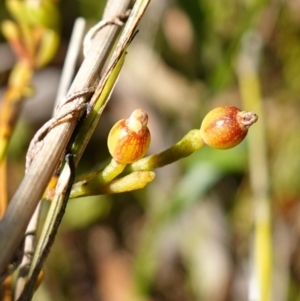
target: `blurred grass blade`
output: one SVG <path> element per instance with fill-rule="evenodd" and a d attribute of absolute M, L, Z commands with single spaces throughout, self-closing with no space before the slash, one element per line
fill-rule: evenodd
<path fill-rule="evenodd" d="M 14 129 L 21 111 L 22 104 L 23 100 L 31 94 L 30 84 L 33 74 L 33 70 L 26 63 L 19 61 L 14 67 L 10 75 L 9 82 L 9 86 L 6 91 L 3 97 L 2 104 L 0 110 L 0 162 L 4 159 L 7 153 L 7 149 Z"/>
<path fill-rule="evenodd" d="M 238 63 L 238 77 L 244 110 L 253 110 L 259 115 L 259 121 L 248 135 L 250 183 L 253 195 L 254 217 L 254 265 L 253 269 L 254 274 L 254 278 L 252 283 L 257 284 L 257 288 L 253 287 L 254 293 L 258 292 L 258 301 L 267 301 L 271 300 L 271 288 L 272 260 L 273 256 L 272 251 L 271 218 L 270 198 L 269 193 L 270 187 L 268 170 L 267 149 L 265 133 L 265 120 L 260 89 L 260 85 L 258 75 L 258 63 L 261 49 L 263 45 L 260 35 L 256 32 L 249 32 L 244 35 L 242 47 Z M 249 291 L 250 301 L 252 292 Z"/>

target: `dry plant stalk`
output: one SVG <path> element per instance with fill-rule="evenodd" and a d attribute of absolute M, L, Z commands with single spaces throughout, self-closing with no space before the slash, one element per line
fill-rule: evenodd
<path fill-rule="evenodd" d="M 1 252 L 0 261 L 0 271 L 4 271 L 15 251 L 19 246 L 25 232 L 28 223 L 50 179 L 64 154 L 79 117 L 84 109 L 80 112 L 72 114 L 72 118 L 56 126 L 45 136 L 42 147 L 35 157 L 18 189 L 12 199 L 3 219 L 0 224 L 0 248 Z M 88 56 L 85 58 L 69 91 L 67 97 L 76 93 L 90 89 L 98 84 L 101 71 L 110 52 L 118 32 L 119 27 L 115 25 L 110 25 L 97 32 L 94 38 Z M 103 18 L 109 20 L 117 16 L 125 13 L 130 3 L 130 0 L 109 0 L 104 13 Z M 128 30 L 127 43 L 115 50 L 120 55 L 115 55 L 116 60 L 104 73 L 103 78 L 100 83 L 100 87 L 96 89 L 93 99 L 97 99 L 106 79 L 109 75 L 129 40 L 131 39 L 138 23 L 143 13 L 141 13 L 140 17 L 130 24 L 132 30 Z M 144 6 L 144 11 L 151 0 L 145 1 L 139 0 L 135 5 Z M 88 96 L 80 96 L 84 102 L 88 102 Z"/>

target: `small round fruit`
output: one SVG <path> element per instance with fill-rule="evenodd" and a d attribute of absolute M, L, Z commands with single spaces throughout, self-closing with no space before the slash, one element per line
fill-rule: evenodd
<path fill-rule="evenodd" d="M 233 147 L 237 145 L 244 139 L 247 134 L 249 127 L 258 120 L 258 116 L 254 113 L 245 111 L 242 111 L 235 107 L 231 106 L 220 106 L 210 111 L 205 117 L 202 122 L 200 130 L 202 139 L 204 143 L 214 148 L 219 149 L 228 149 Z"/>
<path fill-rule="evenodd" d="M 148 117 L 147 113 L 140 109 L 137 109 L 131 114 L 129 118 L 120 120 L 114 125 L 110 131 L 108 138 L 108 148 L 111 155 L 117 162 L 124 164 L 128 164 L 134 162 L 143 157 L 148 150 L 151 138 L 149 130 L 147 126 L 148 121 Z"/>

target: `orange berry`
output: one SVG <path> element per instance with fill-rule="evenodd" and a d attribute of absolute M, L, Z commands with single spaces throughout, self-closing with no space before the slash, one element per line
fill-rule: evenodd
<path fill-rule="evenodd" d="M 251 125 L 257 121 L 258 117 L 255 113 L 244 111 L 242 111 L 235 107 L 229 106 L 220 106 L 210 111 L 205 117 L 202 122 L 200 130 L 202 139 L 204 143 L 214 148 L 219 149 L 228 149 L 233 147 L 237 145 L 244 139 L 247 134 L 248 130 Z"/>
<path fill-rule="evenodd" d="M 132 113 L 128 119 L 123 119 L 119 121 L 114 125 L 110 131 L 108 138 L 108 148 L 111 155 L 117 162 L 124 164 L 128 164 L 134 162 L 143 157 L 148 150 L 151 138 L 149 130 L 147 126 L 148 120 L 148 114 L 139 108 Z"/>

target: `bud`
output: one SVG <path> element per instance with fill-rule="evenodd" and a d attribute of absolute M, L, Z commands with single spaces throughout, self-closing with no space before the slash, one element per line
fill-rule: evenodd
<path fill-rule="evenodd" d="M 210 111 L 204 118 L 200 129 L 201 133 L 201 137 L 204 143 L 214 148 L 219 149 L 228 149 L 233 147 L 239 144 L 246 137 L 248 130 L 252 124 L 258 120 L 258 116 L 252 112 L 242 111 L 235 107 L 229 106 L 220 106 Z"/>
<path fill-rule="evenodd" d="M 149 130 L 147 126 L 148 120 L 148 114 L 139 108 L 132 113 L 128 119 L 123 119 L 119 121 L 114 125 L 110 131 L 108 138 L 108 148 L 111 155 L 118 163 L 127 164 L 134 162 L 143 157 L 148 150 L 151 138 Z"/>

